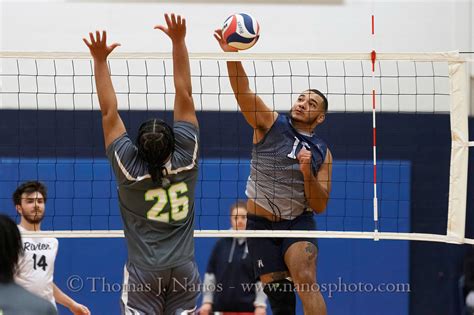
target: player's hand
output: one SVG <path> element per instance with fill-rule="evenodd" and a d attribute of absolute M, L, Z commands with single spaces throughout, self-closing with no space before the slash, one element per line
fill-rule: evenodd
<path fill-rule="evenodd" d="M 256 308 L 255 306 L 254 315 L 266 315 L 266 308 L 261 306 L 257 306 Z"/>
<path fill-rule="evenodd" d="M 106 31 L 102 31 L 102 37 L 99 31 L 96 31 L 94 36 L 92 32 L 89 32 L 90 42 L 85 38 L 83 38 L 84 43 L 87 45 L 94 60 L 102 60 L 100 61 L 106 60 L 107 56 L 117 47 L 121 45 L 118 43 L 114 43 L 109 46 L 106 43 L 107 36 Z"/>
<path fill-rule="evenodd" d="M 305 176 L 311 175 L 311 151 L 307 150 L 304 146 L 302 148 L 297 155 L 297 158 L 299 162 L 300 166 L 300 170 L 303 174 Z"/>
<path fill-rule="evenodd" d="M 224 52 L 236 52 L 239 50 L 235 48 L 228 45 L 224 39 L 222 33 L 222 29 L 216 29 L 214 32 L 214 37 L 217 41 Z"/>
<path fill-rule="evenodd" d="M 85 306 L 78 303 L 74 303 L 69 309 L 74 315 L 90 315 L 90 313 L 89 309 Z"/>
<path fill-rule="evenodd" d="M 186 33 L 186 19 L 177 14 L 177 16 L 172 12 L 170 17 L 167 13 L 164 15 L 167 26 L 160 25 L 156 25 L 153 29 L 158 29 L 162 31 L 169 36 L 173 43 L 183 41 L 185 37 Z"/>
<path fill-rule="evenodd" d="M 202 315 L 211 315 L 212 313 L 212 304 L 210 303 L 204 303 L 198 311 L 197 314 Z"/>

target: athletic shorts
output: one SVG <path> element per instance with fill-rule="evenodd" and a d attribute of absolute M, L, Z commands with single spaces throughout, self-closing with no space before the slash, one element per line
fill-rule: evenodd
<path fill-rule="evenodd" d="M 294 243 L 303 241 L 313 243 L 317 248 L 317 239 L 313 238 L 255 238 L 249 237 L 247 240 L 250 256 L 252 259 L 256 276 L 260 276 L 266 274 L 274 272 L 289 271 L 284 260 L 284 256 L 288 248 Z M 316 231 L 316 224 L 313 218 L 313 213 L 309 211 L 305 211 L 304 213 L 292 220 L 283 220 L 279 222 L 273 222 L 263 217 L 247 214 L 247 230 L 285 230 L 290 231 L 294 230 L 301 231 Z"/>
<path fill-rule="evenodd" d="M 141 269 L 133 264 L 128 262 L 124 268 L 124 283 L 122 289 L 121 304 L 122 314 L 141 315 L 162 315 L 193 314 L 196 308 L 196 304 L 200 291 L 200 279 L 197 265 L 193 260 L 186 264 L 165 270 L 153 271 Z"/>

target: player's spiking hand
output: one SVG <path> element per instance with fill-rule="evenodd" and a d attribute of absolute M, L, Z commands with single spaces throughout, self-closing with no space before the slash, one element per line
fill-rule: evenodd
<path fill-rule="evenodd" d="M 105 61 L 110 53 L 117 47 L 121 45 L 118 43 L 114 43 L 108 46 L 106 42 L 107 38 L 107 34 L 106 31 L 102 31 L 102 37 L 99 31 L 96 31 L 94 36 L 92 32 L 89 32 L 90 42 L 85 38 L 82 39 L 88 47 L 93 58 L 98 61 Z"/>
<path fill-rule="evenodd" d="M 153 29 L 158 29 L 164 32 L 171 39 L 173 43 L 184 41 L 186 33 L 186 19 L 180 16 L 173 13 L 170 15 L 166 14 L 164 15 L 166 23 L 166 26 L 162 25 L 156 25 Z"/>
<path fill-rule="evenodd" d="M 224 52 L 236 52 L 239 50 L 236 48 L 232 47 L 226 43 L 226 42 L 223 37 L 222 30 L 223 29 L 216 29 L 214 32 L 214 37 L 217 41 Z"/>

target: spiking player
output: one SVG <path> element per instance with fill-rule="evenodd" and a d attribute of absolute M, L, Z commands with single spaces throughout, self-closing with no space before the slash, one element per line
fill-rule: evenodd
<path fill-rule="evenodd" d="M 175 95 L 173 128 L 158 118 L 151 119 L 141 124 L 135 144 L 129 137 L 117 109 L 117 100 L 107 65 L 107 57 L 119 44 L 106 45 L 106 32 L 90 34 L 90 41 L 83 39 L 90 51 L 94 61 L 95 77 L 101 112 L 106 151 L 118 184 L 119 205 L 123 221 L 128 250 L 128 260 L 124 270 L 124 284 L 121 301 L 123 314 L 180 314 L 194 312 L 199 291 L 188 288 L 199 287 L 199 275 L 194 259 L 194 241 L 193 237 L 194 217 L 194 196 L 197 177 L 198 145 L 198 125 L 192 95 L 189 58 L 185 42 L 186 20 L 179 15 L 165 14 L 166 26 L 159 25 L 155 27 L 165 33 L 172 40 Z M 176 285 L 177 282 L 186 286 Z"/>
<path fill-rule="evenodd" d="M 31 292 L 50 301 L 56 308 L 56 301 L 69 309 L 74 315 L 88 315 L 90 313 L 87 307 L 76 302 L 57 287 L 53 280 L 54 276 L 54 266 L 58 248 L 58 240 L 55 238 L 36 238 L 22 237 L 23 249 L 23 253 L 20 257 L 17 270 L 15 276 L 15 282 Z M 43 183 L 36 181 L 29 181 L 19 185 L 13 194 L 13 201 L 17 211 L 22 218 L 18 227 L 21 233 L 41 230 L 41 223 L 44 217 L 47 197 L 47 188 Z"/>
<path fill-rule="evenodd" d="M 248 200 L 248 217 L 247 230 L 316 230 L 312 212 L 320 213 L 324 211 L 328 201 L 331 188 L 332 156 L 326 144 L 314 133 L 314 129 L 324 121 L 328 106 L 328 100 L 320 91 L 313 89 L 303 91 L 294 103 L 288 116 L 279 114 L 271 109 L 249 88 L 249 81 L 241 62 L 227 62 L 228 74 L 233 91 L 240 108 L 249 125 L 254 128 L 251 170 L 246 189 Z M 320 292 L 316 290 L 298 290 L 298 288 L 316 288 L 316 269 L 317 243 L 316 239 L 292 238 L 248 238 L 248 246 L 258 275 L 265 286 L 264 291 L 268 297 L 274 314 L 287 315 L 295 313 L 295 296 L 293 288 L 295 287 L 302 302 L 305 314 L 311 315 L 315 314 L 322 315 L 326 314 L 325 302 Z M 223 39 L 222 30 L 216 30 L 214 36 L 225 52 L 236 52 Z"/>

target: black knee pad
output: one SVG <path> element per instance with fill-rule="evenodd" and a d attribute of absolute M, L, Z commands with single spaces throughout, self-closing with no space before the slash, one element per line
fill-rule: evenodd
<path fill-rule="evenodd" d="M 296 297 L 293 282 L 286 279 L 281 279 L 264 285 L 264 292 L 267 296 L 270 303 L 271 308 L 274 315 L 295 315 L 296 301 Z"/>

